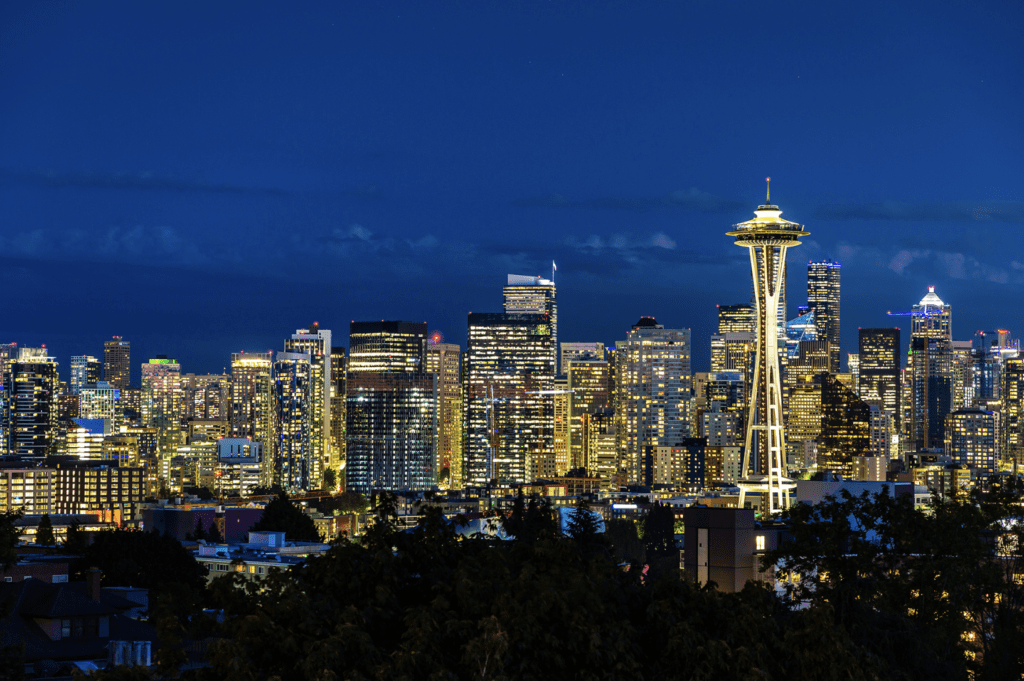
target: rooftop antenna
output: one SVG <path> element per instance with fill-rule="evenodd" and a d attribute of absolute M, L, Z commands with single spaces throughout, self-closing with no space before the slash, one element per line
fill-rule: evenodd
<path fill-rule="evenodd" d="M 770 177 L 766 177 L 767 191 L 766 199 L 767 201 L 767 205 L 771 205 L 770 196 L 770 182 L 771 178 Z"/>

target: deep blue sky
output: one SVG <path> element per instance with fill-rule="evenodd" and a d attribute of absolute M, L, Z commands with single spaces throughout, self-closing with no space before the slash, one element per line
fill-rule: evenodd
<path fill-rule="evenodd" d="M 745 302 L 751 289 L 745 253 L 723 234 L 763 200 L 764 176 L 773 176 L 773 200 L 812 233 L 790 256 L 790 315 L 806 298 L 804 263 L 829 256 L 843 263 L 843 353 L 856 351 L 856 327 L 893 325 L 885 310 L 910 309 L 931 283 L 954 310 L 954 336 L 967 339 L 979 328 L 1004 327 L 1022 336 L 1024 188 L 1024 3 L 541 2 L 95 3 L 25 0 L 0 5 L 0 342 L 50 346 L 65 370 L 70 354 L 101 353 L 103 340 L 116 333 L 132 341 L 135 366 L 154 354 L 176 355 L 190 372 L 220 371 L 233 351 L 276 349 L 291 331 L 316 319 L 344 346 L 350 319 L 422 319 L 464 345 L 467 311 L 498 311 L 506 273 L 545 274 L 557 260 L 561 341 L 617 341 L 642 314 L 669 326 L 693 328 L 695 370 L 706 370 L 716 303 Z"/>

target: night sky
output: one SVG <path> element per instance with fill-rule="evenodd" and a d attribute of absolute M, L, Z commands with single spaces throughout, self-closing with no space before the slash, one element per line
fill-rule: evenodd
<path fill-rule="evenodd" d="M 806 300 L 806 261 L 831 257 L 843 263 L 842 352 L 856 352 L 857 326 L 894 326 L 886 311 L 911 308 L 932 284 L 953 310 L 954 338 L 1001 326 L 1023 337 L 1024 113 L 1024 2 L 463 2 L 187 3 L 26 0 L 0 2 L 0 342 L 49 346 L 66 374 L 70 354 L 102 354 L 102 341 L 117 333 L 133 343 L 133 368 L 156 353 L 178 357 L 187 372 L 220 371 L 233 351 L 279 349 L 287 335 L 316 319 L 346 346 L 350 319 L 422 320 L 464 347 L 468 311 L 499 311 L 506 273 L 549 275 L 556 260 L 561 341 L 619 341 L 641 314 L 694 332 L 694 371 L 706 370 L 717 304 L 748 302 L 751 276 L 745 253 L 724 234 L 763 201 L 766 175 L 785 218 L 804 224 L 812 234 L 790 254 L 789 316 Z"/>

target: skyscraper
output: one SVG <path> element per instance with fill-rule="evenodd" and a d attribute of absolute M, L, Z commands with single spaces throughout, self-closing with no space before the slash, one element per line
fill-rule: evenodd
<path fill-rule="evenodd" d="M 1024 358 L 1008 359 L 1001 373 L 1001 387 L 1000 391 L 1001 407 L 1000 411 L 1001 421 L 1001 450 L 1003 457 L 1012 461 L 1018 466 L 1024 462 Z"/>
<path fill-rule="evenodd" d="M 680 446 L 684 439 L 690 436 L 689 410 L 692 390 L 690 329 L 666 329 L 652 317 L 643 317 L 633 326 L 626 339 L 615 345 L 621 354 L 621 364 L 617 367 L 616 388 L 619 392 L 616 413 L 620 450 L 619 465 L 624 471 L 626 480 L 634 484 L 642 484 L 647 477 L 647 448 Z"/>
<path fill-rule="evenodd" d="M 234 438 L 244 438 L 264 444 L 261 462 L 261 485 L 268 486 L 273 483 L 276 451 L 276 400 L 273 376 L 273 361 L 271 353 L 251 353 L 241 352 L 232 354 L 231 369 L 231 433 Z"/>
<path fill-rule="evenodd" d="M 911 406 L 912 416 L 909 431 L 911 445 L 918 450 L 926 448 L 932 449 L 944 447 L 944 427 L 946 415 L 950 413 L 952 402 L 952 356 L 951 307 L 943 302 L 935 293 L 934 287 L 928 287 L 928 293 L 911 311 L 912 334 L 908 365 L 912 378 Z"/>
<path fill-rule="evenodd" d="M 158 432 L 157 441 L 157 454 L 160 459 L 173 457 L 177 447 L 183 443 L 182 415 L 183 411 L 183 392 L 181 382 L 181 367 L 177 360 L 160 355 L 142 365 L 142 387 L 141 414 L 143 427 L 156 428 Z"/>
<path fill-rule="evenodd" d="M 850 479 L 854 477 L 855 458 L 871 455 L 871 415 L 870 406 L 865 403 L 833 374 L 823 374 L 822 379 L 822 391 L 821 404 L 822 416 L 821 433 L 818 439 L 818 470 L 841 473 L 844 478 Z"/>
<path fill-rule="evenodd" d="M 836 374 L 840 372 L 840 283 L 841 267 L 839 263 L 829 260 L 818 262 L 809 262 L 807 273 L 807 292 L 808 306 L 815 311 L 816 339 L 829 341 L 830 346 L 830 373 Z"/>
<path fill-rule="evenodd" d="M 18 348 L 17 359 L 7 359 L 4 377 L 4 391 L 7 397 L 5 421 L 8 440 L 6 444 L 8 453 L 38 460 L 56 452 L 58 421 L 58 395 L 59 389 L 58 364 L 54 358 L 47 355 L 47 349 L 43 348 Z"/>
<path fill-rule="evenodd" d="M 278 352 L 274 362 L 274 390 L 277 430 L 274 480 L 289 492 L 308 491 L 312 486 L 311 471 L 313 467 L 311 459 L 313 433 L 320 430 L 320 414 L 315 411 L 313 403 L 312 366 L 309 352 Z"/>
<path fill-rule="evenodd" d="M 606 352 L 604 343 L 598 342 L 586 342 L 582 343 L 561 343 L 560 350 L 560 373 L 564 374 L 568 374 L 568 363 L 575 359 L 596 359 L 601 360 L 605 359 Z"/>
<path fill-rule="evenodd" d="M 345 347 L 335 346 L 331 348 L 331 392 L 330 399 L 331 417 L 330 421 L 331 431 L 331 468 L 339 471 L 336 481 L 343 490 L 345 486 L 345 475 L 339 472 L 344 470 L 346 458 L 347 407 L 346 403 L 347 391 L 347 376 L 348 360 Z"/>
<path fill-rule="evenodd" d="M 69 386 L 72 393 L 77 395 L 83 387 L 96 383 L 101 380 L 102 365 L 98 359 L 94 357 L 86 355 L 72 356 L 70 364 L 70 377 Z"/>
<path fill-rule="evenodd" d="M 778 317 L 780 299 L 784 296 L 786 253 L 788 247 L 799 245 L 799 238 L 808 234 L 801 225 L 781 219 L 781 210 L 770 202 L 770 194 L 767 203 L 756 208 L 754 219 L 736 225 L 728 235 L 734 237 L 736 245 L 748 248 L 755 292 L 756 354 L 754 374 L 750 394 L 742 469 L 744 477 L 740 482 L 740 504 L 742 508 L 747 491 L 767 493 L 769 498 L 768 512 L 773 515 L 789 506 L 789 489 L 794 485 L 784 475 L 785 436 L 783 422 L 783 382 L 780 369 L 779 346 L 779 326 L 784 326 L 785 317 L 780 324 Z"/>
<path fill-rule="evenodd" d="M 558 316 L 555 281 L 532 276 L 509 274 L 507 278 L 507 284 L 503 289 L 503 311 L 507 314 L 543 314 L 549 316 L 554 350 L 555 373 L 564 372 L 564 369 L 559 370 L 557 353 L 558 349 Z"/>
<path fill-rule="evenodd" d="M 516 483 L 529 482 L 528 475 L 537 457 L 554 457 L 554 403 L 553 396 L 556 360 L 554 331 L 549 314 L 487 313 L 470 313 L 468 319 L 468 345 L 464 359 L 465 439 L 466 483 L 480 486 L 493 479 Z"/>
<path fill-rule="evenodd" d="M 463 419 L 460 350 L 458 345 L 439 342 L 430 342 L 427 347 L 426 364 L 427 372 L 435 376 L 437 384 L 437 442 L 436 447 L 437 465 L 442 481 L 447 480 L 448 487 L 459 490 L 462 486 L 463 470 L 462 437 L 463 430 L 462 423 Z"/>
<path fill-rule="evenodd" d="M 311 415 L 310 450 L 308 454 L 310 487 L 317 488 L 321 486 L 324 470 L 332 465 L 330 454 L 331 431 L 330 424 L 330 401 L 332 376 L 331 357 L 331 331 L 320 328 L 315 321 L 309 328 L 297 330 L 284 344 L 285 351 L 292 353 L 307 353 L 310 358 L 310 395 Z"/>
<path fill-rule="evenodd" d="M 567 382 L 569 405 L 569 459 L 567 469 L 587 467 L 587 439 L 586 415 L 610 409 L 612 404 L 610 365 L 606 360 L 594 357 L 585 359 L 574 359 L 567 366 Z M 557 474 L 565 474 L 564 470 L 559 470 Z M 597 471 L 588 470 L 592 476 Z"/>
<path fill-rule="evenodd" d="M 718 316 L 718 334 L 737 333 L 754 333 L 755 329 L 754 307 L 748 304 L 738 304 L 734 305 L 716 305 Z"/>
<path fill-rule="evenodd" d="M 104 343 L 104 356 L 103 379 L 115 387 L 123 391 L 130 387 L 130 342 L 124 340 L 119 336 L 115 336 L 110 340 Z"/>
<path fill-rule="evenodd" d="M 977 408 L 966 408 L 947 414 L 944 431 L 945 445 L 945 453 L 951 457 L 954 462 L 965 466 L 982 475 L 989 475 L 997 471 L 999 458 L 999 439 L 997 435 L 997 417 L 993 412 Z"/>
<path fill-rule="evenodd" d="M 901 369 L 900 362 L 900 328 L 860 328 L 859 333 L 858 358 L 859 362 L 858 383 L 858 391 L 861 398 L 869 404 L 875 404 L 892 418 L 895 432 L 899 432 L 901 421 L 900 397 L 901 393 L 900 382 Z"/>
<path fill-rule="evenodd" d="M 373 490 L 428 490 L 437 487 L 437 473 L 435 452 L 436 438 L 436 380 L 433 374 L 421 372 L 373 372 L 362 371 L 349 373 L 347 391 L 347 488 L 367 495 Z"/>
<path fill-rule="evenodd" d="M 388 372 L 421 373 L 425 371 L 427 340 L 427 322 L 385 321 L 372 321 L 360 322 L 352 321 L 350 327 L 349 372 Z"/>

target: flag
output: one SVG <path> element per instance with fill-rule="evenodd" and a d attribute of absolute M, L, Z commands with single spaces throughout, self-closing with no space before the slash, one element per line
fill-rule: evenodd
<path fill-rule="evenodd" d="M 557 267 L 554 261 L 553 261 L 552 265 L 552 269 L 553 271 L 557 271 Z"/>

